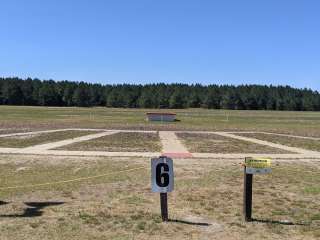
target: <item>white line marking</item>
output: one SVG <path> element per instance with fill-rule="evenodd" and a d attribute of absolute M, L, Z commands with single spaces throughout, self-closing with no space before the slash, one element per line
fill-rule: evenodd
<path fill-rule="evenodd" d="M 110 135 L 117 133 L 116 131 L 107 131 L 109 132 L 105 132 L 87 135 L 70 139 L 68 139 L 60 141 L 37 145 L 25 148 L 22 148 L 20 152 L 26 153 L 28 152 L 35 153 L 38 151 L 47 150 L 56 148 L 71 144 L 84 141 L 90 140 Z"/>
<path fill-rule="evenodd" d="M 226 137 L 235 138 L 233 139 L 241 140 L 258 144 L 276 148 L 284 150 L 291 152 L 294 152 L 304 154 L 309 154 L 313 155 L 316 154 L 320 154 L 320 152 L 313 151 L 309 150 L 301 149 L 302 148 L 291 147 L 279 144 L 273 143 L 266 141 L 261 140 L 253 138 L 246 137 L 234 135 L 229 133 L 221 132 L 216 132 L 215 134 Z"/>
<path fill-rule="evenodd" d="M 2 134 L 1 133 L 0 138 L 3 137 L 19 136 L 35 134 L 48 133 L 58 132 L 65 131 L 98 131 L 115 132 L 113 131 L 120 132 L 131 132 L 150 133 L 157 133 L 157 131 L 136 130 L 118 130 L 104 129 L 100 129 L 82 128 L 66 128 L 68 129 L 63 129 L 45 130 L 40 131 L 22 132 L 18 133 Z"/>

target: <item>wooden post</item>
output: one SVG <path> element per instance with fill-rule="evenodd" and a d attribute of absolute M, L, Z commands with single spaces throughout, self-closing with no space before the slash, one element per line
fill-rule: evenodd
<path fill-rule="evenodd" d="M 161 211 L 162 220 L 163 222 L 167 222 L 168 220 L 168 208 L 167 197 L 167 193 L 160 193 L 160 197 Z"/>
<path fill-rule="evenodd" d="M 246 167 L 244 167 L 244 198 L 243 207 L 244 217 L 245 221 L 249 222 L 252 221 L 252 188 L 253 174 L 247 174 L 246 171 Z"/>

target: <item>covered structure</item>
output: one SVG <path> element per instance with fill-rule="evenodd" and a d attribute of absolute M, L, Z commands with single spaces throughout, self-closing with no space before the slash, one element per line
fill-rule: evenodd
<path fill-rule="evenodd" d="M 175 113 L 161 112 L 149 112 L 147 113 L 146 113 L 148 122 L 149 121 L 157 121 L 170 122 L 174 122 L 176 119 L 176 115 Z"/>

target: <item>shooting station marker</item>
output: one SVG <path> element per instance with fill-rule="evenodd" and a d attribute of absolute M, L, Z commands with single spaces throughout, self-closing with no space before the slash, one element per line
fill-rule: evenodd
<path fill-rule="evenodd" d="M 164 221 L 168 221 L 168 213 L 167 192 L 173 191 L 174 185 L 173 163 L 172 159 L 165 156 L 161 156 L 158 158 L 151 159 L 151 174 L 152 188 L 152 192 L 159 192 L 160 194 L 161 214 L 163 222 Z"/>

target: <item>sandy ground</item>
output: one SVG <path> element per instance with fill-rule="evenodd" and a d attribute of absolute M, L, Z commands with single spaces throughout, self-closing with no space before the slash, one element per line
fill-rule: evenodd
<path fill-rule="evenodd" d="M 239 136 L 233 134 L 221 132 L 214 133 L 225 137 L 235 138 L 233 139 L 241 140 L 263 145 L 280 149 L 285 150 L 290 152 L 294 152 L 302 154 L 318 154 L 318 152 L 314 151 L 307 150 L 300 148 L 290 147 L 283 145 L 269 142 L 252 138 L 247 137 Z"/>
<path fill-rule="evenodd" d="M 106 239 L 115 239 L 116 233 L 122 237 L 117 239 L 209 239 L 250 239 L 318 239 L 310 234 L 311 230 L 304 233 L 298 232 L 304 226 L 285 225 L 259 222 L 249 223 L 242 222 L 236 212 L 241 212 L 242 194 L 237 182 L 219 182 L 219 185 L 213 185 L 210 181 L 207 186 L 201 186 L 201 181 L 197 181 L 201 174 L 205 175 L 215 168 L 220 169 L 217 173 L 233 166 L 241 168 L 242 159 L 217 159 L 213 161 L 208 159 L 188 158 L 174 161 L 177 184 L 175 191 L 169 194 L 169 217 L 180 222 L 161 223 L 149 220 L 150 216 L 159 217 L 159 194 L 151 193 L 149 182 L 145 183 L 143 178 L 132 177 L 130 181 L 104 181 L 92 184 L 85 184 L 79 187 L 61 190 L 49 189 L 30 191 L 14 194 L 2 199 L 0 225 L 2 232 L 0 239 Z M 0 164 L 17 164 L 17 171 L 23 172 L 26 167 L 33 167 L 39 164 L 54 166 L 73 164 L 76 168 L 84 168 L 100 160 L 96 157 L 45 157 L 30 155 L 20 158 L 14 155 L 8 155 L 0 158 Z M 129 158 L 119 157 L 116 162 L 124 169 L 133 164 L 144 166 L 149 170 L 149 159 L 143 158 Z M 153 223 L 139 231 L 135 230 L 135 226 L 129 223 L 149 222 Z M 185 180 L 194 181 L 200 185 L 188 185 L 194 193 L 187 193 L 183 184 Z M 281 192 L 278 187 L 270 190 L 276 194 L 269 198 L 275 200 Z M 281 160 L 273 162 L 281 169 L 283 163 L 288 161 Z M 264 210 L 254 209 L 254 216 L 262 217 L 258 213 Z M 259 193 L 254 198 L 261 200 L 266 196 Z M 102 158 L 100 159 L 111 164 L 114 159 Z M 302 164 L 301 160 L 293 161 L 289 163 Z M 125 237 L 124 232 L 132 234 L 132 237 Z M 221 216 L 216 212 L 215 208 L 221 209 Z M 258 176 L 254 185 L 258 187 Z M 135 180 L 138 186 L 130 183 Z M 225 181 L 232 179 L 226 176 Z M 135 175 L 131 172 L 127 177 Z M 288 200 L 292 193 L 288 192 Z M 317 165 L 314 161 L 310 166 Z M 72 179 L 71 175 L 65 179 Z M 158 227 L 150 230 L 152 226 Z"/>
<path fill-rule="evenodd" d="M 118 132 L 135 132 L 156 133 L 156 131 L 123 130 L 91 129 L 83 129 L 74 128 L 70 129 L 61 129 L 40 131 L 19 133 L 7 134 L 0 135 L 0 137 L 19 137 L 37 134 L 73 130 L 89 131 L 98 132 L 98 133 L 91 134 L 84 136 L 50 143 L 37 145 L 25 148 L 0 148 L 0 154 L 27 154 L 63 156 L 99 156 L 122 157 L 153 157 L 158 156 L 162 153 L 156 152 L 115 152 L 93 151 L 79 151 L 53 150 L 53 149 L 78 142 L 86 141 L 108 135 L 114 134 Z M 162 154 L 172 154 L 177 158 L 186 158 L 194 156 L 196 158 L 232 159 L 237 159 L 246 157 L 248 154 L 226 154 L 204 153 L 190 153 L 173 131 L 159 131 L 160 139 L 163 147 Z M 253 138 L 245 137 L 236 135 L 231 132 L 216 132 L 194 131 L 180 131 L 178 132 L 199 133 L 208 133 L 220 135 L 226 137 L 271 147 L 293 152 L 298 154 L 262 154 L 265 157 L 270 157 L 276 159 L 320 159 L 320 152 L 312 151 L 300 148 L 296 148 L 260 140 Z M 289 135 L 291 137 L 314 139 L 313 138 Z M 261 154 L 249 154 L 251 156 L 261 156 Z M 269 135 L 273 133 L 265 133 Z"/>
<path fill-rule="evenodd" d="M 186 153 L 190 152 L 188 150 L 182 143 L 178 138 L 175 133 L 176 132 L 168 131 L 160 131 L 159 134 L 163 147 L 162 151 L 165 153 Z"/>
<path fill-rule="evenodd" d="M 71 139 L 63 140 L 61 141 L 44 144 L 34 146 L 25 148 L 21 151 L 24 152 L 32 152 L 37 153 L 37 151 L 52 149 L 75 143 L 79 142 L 86 141 L 110 135 L 117 133 L 116 131 L 109 131 L 105 132 L 87 135 Z"/>

